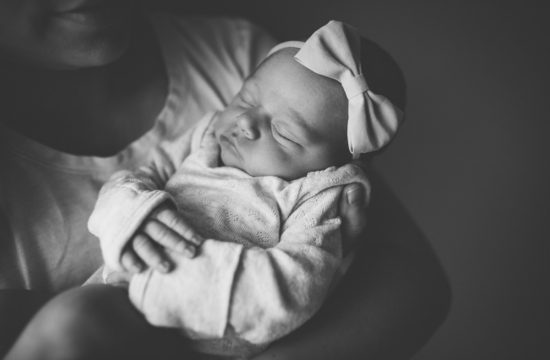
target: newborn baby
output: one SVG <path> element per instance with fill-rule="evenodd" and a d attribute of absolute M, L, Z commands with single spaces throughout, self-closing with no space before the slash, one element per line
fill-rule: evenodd
<path fill-rule="evenodd" d="M 191 248 L 181 247 L 180 251 L 168 250 L 168 255 L 176 266 L 169 274 L 151 269 L 126 278 L 129 282 L 129 296 L 133 303 L 153 325 L 179 328 L 191 340 L 191 345 L 200 352 L 225 356 L 246 357 L 258 352 L 271 342 L 291 332 L 314 315 L 349 263 L 350 255 L 343 253 L 337 204 L 344 186 L 351 183 L 361 183 L 369 195 L 370 187 L 364 172 L 349 162 L 361 154 L 378 150 L 390 141 L 402 120 L 402 113 L 388 98 L 370 91 L 361 70 L 360 36 L 354 29 L 342 23 L 333 21 L 318 30 L 305 42 L 288 42 L 277 45 L 243 85 L 240 91 L 224 110 L 208 115 L 198 123 L 189 138 L 189 154 L 181 164 L 174 166 L 169 159 L 157 159 L 150 167 L 115 174 L 103 188 L 89 222 L 89 230 L 99 238 L 105 262 L 104 281 L 111 284 L 127 274 L 122 258 L 129 245 L 160 208 L 175 212 L 189 223 L 188 240 L 201 245 L 196 255 L 185 252 Z M 174 225 L 173 232 L 186 233 L 185 229 Z"/>

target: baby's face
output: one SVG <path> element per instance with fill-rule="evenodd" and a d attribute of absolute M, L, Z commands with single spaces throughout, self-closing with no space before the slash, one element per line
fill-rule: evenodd
<path fill-rule="evenodd" d="M 350 159 L 347 143 L 347 100 L 341 86 L 335 81 L 318 75 L 298 63 L 293 57 L 297 49 L 284 49 L 267 58 L 245 82 L 240 91 L 225 110 L 216 115 L 215 133 L 221 149 L 221 160 L 225 165 L 238 168 L 253 176 L 273 175 L 289 180 L 301 177 L 311 171 L 324 169 L 333 165 L 341 165 Z"/>

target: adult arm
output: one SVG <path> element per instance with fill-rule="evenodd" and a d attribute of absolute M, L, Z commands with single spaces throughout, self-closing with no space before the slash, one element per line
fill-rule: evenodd
<path fill-rule="evenodd" d="M 256 360 L 333 359 L 371 359 L 375 360 L 392 359 L 409 359 L 429 338 L 446 317 L 450 304 L 450 289 L 442 268 L 423 233 L 382 179 L 374 174 L 371 178 L 373 192 L 368 214 L 368 226 L 363 245 L 358 248 L 354 263 L 340 285 L 317 314 L 303 327 L 275 343 L 266 351 L 255 358 Z"/>
<path fill-rule="evenodd" d="M 2 358 L 19 335 L 28 322 L 45 302 L 50 298 L 49 294 L 40 292 L 20 289 L 0 289 L 0 358 Z"/>

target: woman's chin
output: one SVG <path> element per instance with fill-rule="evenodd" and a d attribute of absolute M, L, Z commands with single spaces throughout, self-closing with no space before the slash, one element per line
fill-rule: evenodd
<path fill-rule="evenodd" d="M 81 51 L 75 51 L 67 54 L 65 58 L 60 61 L 60 65 L 66 68 L 81 68 L 102 66 L 107 65 L 119 59 L 129 48 L 129 40 L 120 39 L 119 41 L 114 41 L 112 40 L 94 44 L 88 48 Z"/>
<path fill-rule="evenodd" d="M 78 68 L 100 66 L 106 65 L 115 61 L 121 57 L 129 48 L 131 41 L 131 29 L 127 28 L 121 28 L 117 29 L 109 29 L 103 32 L 83 34 L 65 39 L 67 47 L 59 49 L 56 56 L 53 60 L 53 66 L 57 63 L 58 67 L 71 68 Z"/>
<path fill-rule="evenodd" d="M 42 65 L 53 68 L 80 68 L 106 65 L 120 58 L 130 46 L 133 34 L 137 29 L 138 24 L 137 13 L 128 9 L 118 9 L 111 12 L 105 12 L 75 13 L 71 12 L 52 15 L 44 26 L 44 37 L 41 43 L 43 59 Z"/>

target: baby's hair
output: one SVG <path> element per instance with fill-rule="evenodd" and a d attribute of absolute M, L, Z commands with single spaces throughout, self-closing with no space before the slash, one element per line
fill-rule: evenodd
<path fill-rule="evenodd" d="M 405 113 L 406 99 L 406 84 L 403 72 L 393 57 L 387 51 L 371 40 L 363 37 L 361 39 L 361 65 L 363 74 L 369 87 L 374 93 L 382 95 L 386 97 L 401 110 Z M 387 148 L 386 146 L 381 149 L 370 153 L 365 153 L 360 156 L 360 160 L 368 160 L 372 155 L 379 154 Z"/>
<path fill-rule="evenodd" d="M 406 85 L 404 76 L 399 66 L 390 54 L 373 41 L 363 37 L 361 40 L 361 61 L 362 71 L 367 82 L 372 91 L 378 94 L 383 95 L 388 98 L 391 102 L 405 112 L 406 100 Z"/>

